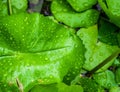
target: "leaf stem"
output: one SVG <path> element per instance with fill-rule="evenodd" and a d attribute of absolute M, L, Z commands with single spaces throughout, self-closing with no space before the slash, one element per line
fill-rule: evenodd
<path fill-rule="evenodd" d="M 120 53 L 120 49 L 118 50 L 111 55 L 98 65 L 90 71 L 89 71 L 85 74 L 88 78 L 89 77 L 98 70 L 106 64 L 112 60 L 112 59 L 117 57 Z"/>
<path fill-rule="evenodd" d="M 16 82 L 18 87 L 20 91 L 21 92 L 25 92 L 23 90 L 23 86 L 21 82 L 20 82 L 18 78 L 17 77 Z"/>
<path fill-rule="evenodd" d="M 12 15 L 12 11 L 11 0 L 7 0 L 8 8 L 8 14 L 11 15 Z"/>

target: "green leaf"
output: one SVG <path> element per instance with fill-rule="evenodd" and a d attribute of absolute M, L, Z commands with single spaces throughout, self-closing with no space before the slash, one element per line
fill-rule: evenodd
<path fill-rule="evenodd" d="M 120 67 L 116 69 L 115 74 L 116 81 L 119 85 L 120 83 Z"/>
<path fill-rule="evenodd" d="M 99 16 L 99 12 L 93 9 L 90 9 L 80 13 L 75 12 L 71 7 L 67 1 L 63 0 L 53 0 L 51 6 L 51 10 L 56 19 L 60 22 L 62 22 L 67 25 L 71 27 L 76 27 L 74 28 L 79 27 L 87 27 L 93 25 L 97 22 Z"/>
<path fill-rule="evenodd" d="M 15 14 L 22 12 L 25 12 L 27 8 L 27 2 L 28 4 L 27 0 L 10 0 L 10 3 L 9 4 L 11 5 L 12 13 Z M 8 1 L 9 0 L 0 0 L 0 16 L 4 16 L 9 15 L 8 10 L 9 12 Z"/>
<path fill-rule="evenodd" d="M 113 87 L 108 91 L 111 92 L 120 92 L 120 87 Z"/>
<path fill-rule="evenodd" d="M 0 92 L 19 92 L 19 89 L 18 91 L 17 87 L 14 86 L 9 83 L 10 84 L 0 83 Z"/>
<path fill-rule="evenodd" d="M 118 86 L 115 80 L 115 77 L 113 72 L 109 70 L 106 70 L 106 71 L 99 73 L 94 74 L 93 77 L 96 82 L 101 86 L 105 88 L 110 89 L 112 87 Z"/>
<path fill-rule="evenodd" d="M 117 31 L 120 29 L 111 23 L 102 18 L 101 19 L 99 23 L 98 34 L 98 38 L 100 41 L 110 45 L 118 45 L 117 34 L 119 33 Z"/>
<path fill-rule="evenodd" d="M 119 48 L 120 46 L 120 33 L 118 33 L 117 38 L 118 38 Z"/>
<path fill-rule="evenodd" d="M 92 6 L 96 4 L 97 2 L 97 0 L 67 0 L 69 3 L 73 8 L 75 10 L 79 12 L 92 8 Z"/>
<path fill-rule="evenodd" d="M 120 21 L 119 23 L 120 17 L 120 7 L 119 9 L 120 5 L 120 1 L 118 0 L 98 0 L 99 3 L 102 8 L 106 14 L 109 18 L 111 22 L 112 22 L 119 27 L 120 27 Z"/>
<path fill-rule="evenodd" d="M 84 52 L 85 50 L 81 40 L 74 34 L 74 30 L 67 28 L 62 25 L 57 24 L 55 23 L 50 19 L 36 13 L 30 14 L 22 13 L 22 14 L 7 16 L 6 17 L 1 19 L 0 22 L 0 74 L 0 82 L 9 84 L 10 83 L 13 85 L 17 86 L 17 85 L 22 87 L 25 92 L 26 92 L 32 87 L 37 84 L 49 84 L 53 83 L 60 82 L 62 81 L 64 76 L 68 74 L 71 75 L 68 77 L 72 77 L 78 75 L 83 64 L 84 60 Z"/>
<path fill-rule="evenodd" d="M 97 36 L 98 38 L 98 32 L 96 24 L 95 26 L 92 26 L 88 28 L 81 28 L 77 33 L 77 35 L 82 39 L 84 46 L 85 44 L 86 51 L 85 56 L 86 60 L 84 66 L 83 64 L 83 68 L 89 71 L 91 70 L 99 64 L 113 53 L 117 51 L 119 49 L 117 48 L 119 47 L 115 46 L 108 45 L 99 41 L 98 42 Z M 100 69 L 96 72 L 98 72 L 106 70 L 114 61 L 114 59 L 108 63 Z"/>
<path fill-rule="evenodd" d="M 63 83 L 60 83 L 58 84 L 43 85 L 38 85 L 32 88 L 30 92 L 83 92 L 83 88 L 79 85 L 73 85 L 69 86 Z"/>
<path fill-rule="evenodd" d="M 84 91 L 85 92 L 103 92 L 100 86 L 96 84 L 96 82 L 92 79 L 85 77 L 78 75 L 80 76 L 78 76 L 70 83 L 72 84 L 76 85 L 74 84 L 81 85 L 83 87 Z"/>

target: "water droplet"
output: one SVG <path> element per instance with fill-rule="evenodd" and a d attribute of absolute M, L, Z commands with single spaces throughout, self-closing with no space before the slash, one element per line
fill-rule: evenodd
<path fill-rule="evenodd" d="M 22 31 L 24 28 L 25 27 L 21 27 Z"/>
<path fill-rule="evenodd" d="M 88 3 L 86 3 L 82 4 L 86 7 L 88 6 Z"/>
<path fill-rule="evenodd" d="M 109 87 L 111 87 L 111 84 L 109 83 L 106 85 Z"/>
<path fill-rule="evenodd" d="M 48 59 L 49 58 L 45 58 L 46 62 Z"/>
<path fill-rule="evenodd" d="M 75 66 L 75 69 L 78 69 L 78 66 Z"/>
<path fill-rule="evenodd" d="M 4 88 L 5 87 L 8 85 L 4 84 Z"/>
<path fill-rule="evenodd" d="M 11 38 L 10 36 L 10 40 L 13 40 L 12 36 Z"/>
<path fill-rule="evenodd" d="M 63 37 L 63 35 L 60 35 L 60 37 Z"/>
<path fill-rule="evenodd" d="M 85 36 L 81 33 L 78 35 L 81 37 Z"/>
<path fill-rule="evenodd" d="M 2 75 L 5 77 L 8 75 L 6 74 Z"/>
<path fill-rule="evenodd" d="M 25 41 L 25 39 L 22 39 L 22 41 Z"/>
<path fill-rule="evenodd" d="M 10 63 L 10 67 L 12 64 L 13 63 Z"/>
<path fill-rule="evenodd" d="M 65 79 L 68 80 L 70 80 L 70 78 Z"/>
<path fill-rule="evenodd" d="M 75 48 L 79 47 L 77 46 L 79 45 L 75 45 Z"/>
<path fill-rule="evenodd" d="M 51 79 L 54 77 L 51 75 L 50 78 Z"/>
<path fill-rule="evenodd" d="M 72 72 L 72 74 L 75 74 L 75 72 Z"/>
<path fill-rule="evenodd" d="M 93 60 L 92 56 L 91 58 L 90 56 L 89 61 L 92 62 Z"/>

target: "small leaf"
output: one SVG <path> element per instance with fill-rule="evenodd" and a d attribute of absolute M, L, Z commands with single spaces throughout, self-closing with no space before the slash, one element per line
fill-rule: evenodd
<path fill-rule="evenodd" d="M 120 5 L 120 1 L 118 0 L 98 0 L 99 4 L 108 17 L 109 17 L 110 21 L 119 27 L 120 27 L 120 21 L 119 23 L 120 17 L 120 7 L 119 9 Z"/>
<path fill-rule="evenodd" d="M 108 45 L 99 41 L 98 42 L 97 36 L 98 38 L 98 32 L 96 24 L 95 26 L 93 26 L 86 28 L 81 28 L 77 33 L 77 34 L 80 38 L 81 39 L 82 39 L 84 46 L 85 44 L 86 51 L 85 55 L 86 59 L 85 64 L 84 63 L 83 68 L 89 71 L 96 67 L 98 65 L 104 60 L 108 57 L 113 53 L 117 51 L 118 50 L 118 46 L 114 46 Z M 116 57 L 100 69 L 96 72 L 98 72 L 106 70 L 110 65 L 111 67 L 111 65 L 114 61 L 114 60 Z"/>
<path fill-rule="evenodd" d="M 99 92 L 99 91 L 102 92 L 101 86 L 100 88 L 100 86 L 96 84 L 96 82 L 92 79 L 85 77 L 78 75 L 80 76 L 78 76 L 70 83 L 72 84 L 76 85 L 74 84 L 81 85 L 83 87 L 84 91 L 85 92 Z M 100 91 L 100 90 L 101 90 L 101 91 Z"/>
<path fill-rule="evenodd" d="M 96 4 L 97 2 L 97 0 L 67 0 L 73 8 L 75 10 L 78 12 L 79 12 L 92 8 L 92 6 Z"/>
<path fill-rule="evenodd" d="M 120 83 L 120 67 L 116 69 L 115 74 L 116 81 L 119 85 Z"/>
<path fill-rule="evenodd" d="M 99 23 L 98 34 L 98 38 L 101 42 L 111 45 L 118 45 L 117 34 L 119 33 L 117 31 L 120 29 L 114 25 L 113 24 L 109 22 L 104 19 L 101 18 L 100 22 Z"/>
<path fill-rule="evenodd" d="M 97 73 L 93 75 L 94 80 L 101 86 L 107 89 L 112 88 L 110 87 L 118 86 L 116 82 L 115 81 L 115 77 L 112 71 L 108 70 L 104 71 L 106 72 Z"/>
<path fill-rule="evenodd" d="M 60 22 L 62 22 L 67 25 L 71 27 L 75 27 L 73 28 L 80 27 L 87 27 L 93 25 L 97 22 L 99 16 L 99 12 L 93 9 L 90 9 L 80 13 L 74 11 L 71 7 L 67 1 L 63 0 L 53 0 L 51 6 L 51 10 L 55 18 Z"/>

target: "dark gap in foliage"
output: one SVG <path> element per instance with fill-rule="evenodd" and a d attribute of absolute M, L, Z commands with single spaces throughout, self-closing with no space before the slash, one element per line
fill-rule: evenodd
<path fill-rule="evenodd" d="M 44 16 L 51 16 L 52 14 L 50 9 L 51 5 L 51 1 L 47 1 L 45 0 L 42 7 L 41 12 L 41 14 L 44 14 Z"/>
<path fill-rule="evenodd" d="M 44 0 L 29 0 L 28 3 L 28 12 L 39 12 L 40 14 L 43 4 Z"/>
<path fill-rule="evenodd" d="M 108 9 L 108 6 L 106 0 L 103 0 L 103 1 L 105 4 Z"/>
<path fill-rule="evenodd" d="M 95 6 L 94 4 L 92 8 L 97 10 L 100 11 L 102 10 L 99 4 L 96 4 Z"/>

